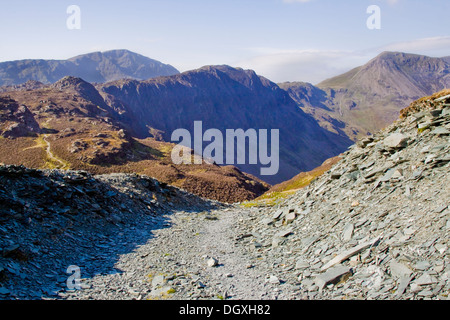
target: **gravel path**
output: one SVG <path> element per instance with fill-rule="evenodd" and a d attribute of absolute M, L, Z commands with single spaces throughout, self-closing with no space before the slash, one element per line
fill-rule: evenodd
<path fill-rule="evenodd" d="M 242 217 L 243 212 L 236 209 L 232 210 L 220 211 L 214 215 L 204 218 L 204 223 L 199 225 L 203 230 L 197 240 L 196 245 L 198 252 L 206 262 L 213 264 L 213 259 L 217 259 L 217 266 L 202 268 L 201 275 L 207 285 L 211 288 L 212 292 L 217 292 L 222 298 L 245 299 L 261 299 L 267 295 L 265 285 L 264 273 L 256 268 L 251 262 L 250 258 L 244 249 L 237 245 L 236 239 L 240 236 L 237 223 Z M 192 258 L 195 259 L 195 252 Z M 209 220 L 216 218 L 218 220 Z"/>
<path fill-rule="evenodd" d="M 177 212 L 166 217 L 166 227 L 154 230 L 154 237 L 132 252 L 121 256 L 110 273 L 82 279 L 82 289 L 70 292 L 63 298 L 72 299 L 244 299 L 255 300 L 276 298 L 268 293 L 272 290 L 265 271 L 253 264 L 245 246 L 239 246 L 240 229 L 238 225 L 248 213 L 240 208 L 229 208 L 218 211 L 194 213 L 186 212 Z"/>

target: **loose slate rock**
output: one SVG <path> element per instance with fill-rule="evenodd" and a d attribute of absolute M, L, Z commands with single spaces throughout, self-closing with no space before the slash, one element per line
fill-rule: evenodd
<path fill-rule="evenodd" d="M 350 268 L 342 265 L 340 265 L 332 268 L 328 270 L 324 273 L 317 276 L 315 282 L 317 286 L 321 289 L 327 285 L 330 284 L 335 284 L 341 281 L 341 280 L 345 280 L 346 277 L 350 276 L 352 272 Z"/>
<path fill-rule="evenodd" d="M 393 133 L 384 139 L 383 142 L 384 145 L 389 148 L 393 148 L 397 149 L 398 148 L 402 148 L 406 146 L 408 139 L 408 137 L 403 134 L 399 133 Z"/>
<path fill-rule="evenodd" d="M 409 267 L 402 263 L 400 263 L 394 260 L 391 260 L 389 265 L 391 274 L 394 278 L 403 278 L 408 277 L 412 274 L 412 270 Z"/>
<path fill-rule="evenodd" d="M 208 259 L 207 262 L 207 266 L 210 267 L 216 267 L 218 264 L 218 260 L 214 258 L 213 259 L 212 257 Z"/>
<path fill-rule="evenodd" d="M 269 283 L 274 284 L 280 284 L 280 281 L 277 276 L 271 275 L 269 278 Z"/>

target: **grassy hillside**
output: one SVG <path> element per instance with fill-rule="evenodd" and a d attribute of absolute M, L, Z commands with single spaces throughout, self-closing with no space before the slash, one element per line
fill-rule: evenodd
<path fill-rule="evenodd" d="M 309 185 L 312 181 L 326 172 L 332 168 L 335 164 L 339 162 L 341 158 L 338 156 L 328 159 L 320 166 L 310 171 L 306 172 L 302 172 L 297 175 L 289 180 L 273 186 L 265 193 L 254 200 L 243 203 L 243 206 L 274 205 L 280 200 L 284 199 L 291 195 L 300 189 L 305 187 Z"/>

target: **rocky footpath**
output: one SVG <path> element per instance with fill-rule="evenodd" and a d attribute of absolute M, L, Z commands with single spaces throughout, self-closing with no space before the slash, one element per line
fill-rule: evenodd
<path fill-rule="evenodd" d="M 59 298 L 76 280 L 68 277 L 75 276 L 73 266 L 78 267 L 80 277 L 85 278 L 116 270 L 114 265 L 119 256 L 132 251 L 138 246 L 150 240 L 157 229 L 170 227 L 167 217 L 170 213 L 182 209 L 188 212 L 204 211 L 221 205 L 217 202 L 205 200 L 173 187 L 165 185 L 150 177 L 127 174 L 114 174 L 94 176 L 82 171 L 40 170 L 29 169 L 22 166 L 1 165 L 0 173 L 0 299 L 28 299 Z"/>

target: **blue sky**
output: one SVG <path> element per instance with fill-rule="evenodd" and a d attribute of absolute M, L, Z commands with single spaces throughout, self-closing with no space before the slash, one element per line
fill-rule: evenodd
<path fill-rule="evenodd" d="M 448 16 L 450 1 L 446 0 L 232 0 L 131 0 L 127 1 L 79 0 L 0 1 L 0 61 L 15 60 L 29 58 L 64 59 L 84 53 L 117 49 L 127 49 L 172 65 L 182 71 L 188 70 L 211 64 L 224 64 L 251 69 L 275 82 L 288 81 L 307 81 L 315 83 L 360 65 L 386 50 L 424 54 L 432 56 L 450 56 L 450 20 Z M 69 30 L 66 25 L 68 5 L 79 5 L 81 12 L 81 30 Z M 378 5 L 381 10 L 381 30 L 367 29 L 366 22 L 370 15 L 366 11 L 369 5 Z"/>

